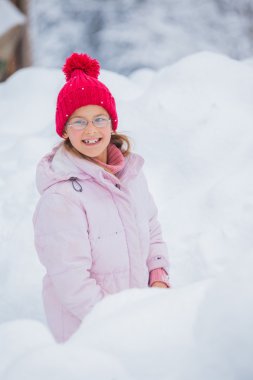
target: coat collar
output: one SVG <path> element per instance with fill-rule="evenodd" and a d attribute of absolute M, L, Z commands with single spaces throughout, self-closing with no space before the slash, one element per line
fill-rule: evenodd
<path fill-rule="evenodd" d="M 61 143 L 54 147 L 51 152 L 44 156 L 40 161 L 37 167 L 36 178 L 36 182 L 38 190 L 41 194 L 48 188 L 57 183 L 60 182 L 69 180 L 71 177 L 75 177 L 80 180 L 91 179 L 102 184 L 109 181 L 115 184 L 118 183 L 123 183 L 136 176 L 137 176 L 145 160 L 139 155 L 134 153 L 130 153 L 129 156 L 125 157 L 125 164 L 123 169 L 115 175 L 108 172 L 105 169 L 94 163 L 76 156 L 66 150 L 61 141 Z"/>

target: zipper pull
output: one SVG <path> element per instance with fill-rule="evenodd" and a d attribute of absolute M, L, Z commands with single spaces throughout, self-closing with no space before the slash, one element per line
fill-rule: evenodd
<path fill-rule="evenodd" d="M 70 177 L 69 180 L 71 181 L 73 189 L 78 192 L 82 192 L 83 189 L 82 188 L 81 184 L 77 181 L 77 177 Z"/>

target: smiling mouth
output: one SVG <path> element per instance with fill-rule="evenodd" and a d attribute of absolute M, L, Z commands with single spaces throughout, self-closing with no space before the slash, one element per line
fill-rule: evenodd
<path fill-rule="evenodd" d="M 94 145 L 98 144 L 101 140 L 101 138 L 97 138 L 95 139 L 86 139 L 82 140 L 83 143 L 87 145 Z"/>

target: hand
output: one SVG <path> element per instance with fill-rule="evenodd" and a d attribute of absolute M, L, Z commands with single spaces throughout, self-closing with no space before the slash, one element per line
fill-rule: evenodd
<path fill-rule="evenodd" d="M 164 288 L 168 288 L 168 287 L 164 282 L 156 281 L 152 284 L 151 288 L 152 287 Z"/>

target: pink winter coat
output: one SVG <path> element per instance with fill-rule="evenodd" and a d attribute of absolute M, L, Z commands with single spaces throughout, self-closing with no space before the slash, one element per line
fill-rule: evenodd
<path fill-rule="evenodd" d="M 139 155 L 132 153 L 127 157 L 125 167 L 115 176 L 92 162 L 76 157 L 70 153 L 60 144 L 41 160 L 37 169 L 37 186 L 41 196 L 34 214 L 35 244 L 40 260 L 47 270 L 43 282 L 43 298 L 48 324 L 56 340 L 62 342 L 68 339 L 76 330 L 85 316 L 105 295 L 115 293 L 128 288 L 143 288 L 148 286 L 149 272 L 153 269 L 163 267 L 168 272 L 167 248 L 162 238 L 160 226 L 157 220 L 157 209 L 148 190 L 144 175 L 141 169 L 144 161 Z"/>

